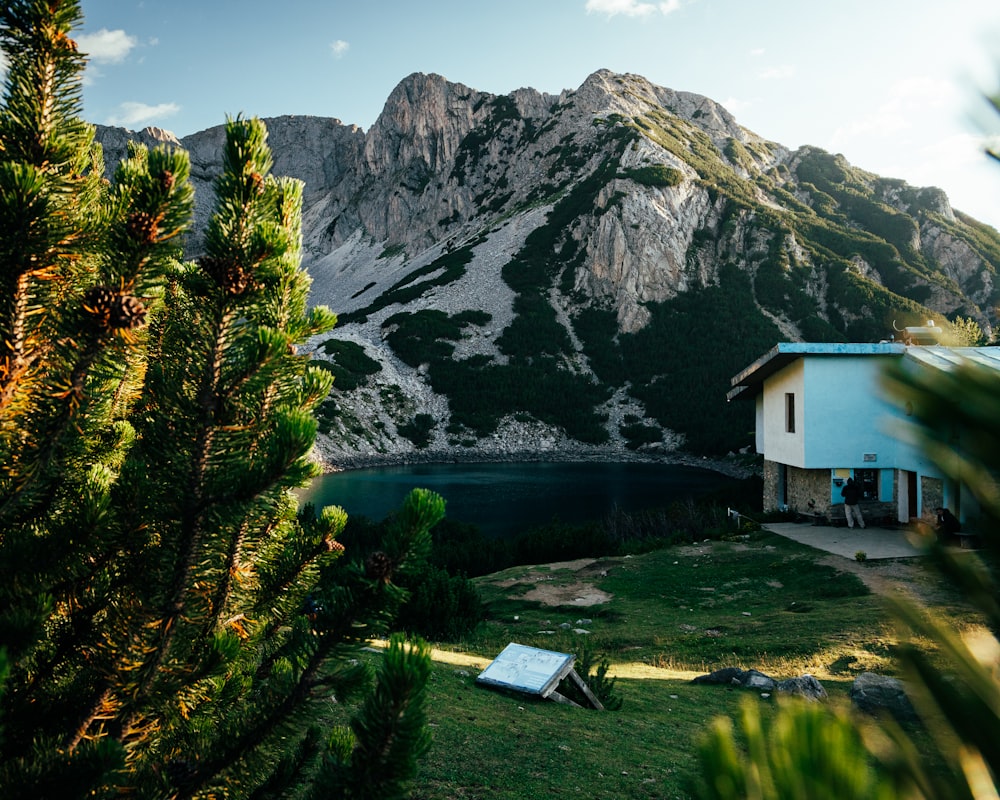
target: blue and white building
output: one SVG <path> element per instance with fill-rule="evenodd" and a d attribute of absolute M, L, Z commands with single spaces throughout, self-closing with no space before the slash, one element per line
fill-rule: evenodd
<path fill-rule="evenodd" d="M 936 507 L 947 507 L 962 520 L 978 515 L 977 503 L 965 487 L 947 479 L 922 451 L 902 437 L 912 407 L 903 399 L 888 396 L 882 387 L 882 371 L 893 360 L 906 359 L 908 369 L 948 369 L 962 359 L 973 360 L 1000 371 L 1000 347 L 970 348 L 910 345 L 894 342 L 874 344 L 780 343 L 733 378 L 728 400 L 756 402 L 756 449 L 764 458 L 764 510 L 784 509 L 841 522 L 845 521 L 841 488 L 851 476 L 863 491 L 862 510 L 867 519 L 905 523 L 920 518 L 933 523 Z M 918 334 L 926 329 L 907 329 Z"/>

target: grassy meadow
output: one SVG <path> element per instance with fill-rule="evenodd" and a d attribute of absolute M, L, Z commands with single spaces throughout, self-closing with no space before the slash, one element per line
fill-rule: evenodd
<path fill-rule="evenodd" d="M 843 571 L 823 563 L 826 555 L 768 532 L 755 532 L 741 539 L 680 545 L 638 555 L 533 567 L 519 567 L 475 579 L 488 610 L 488 619 L 464 641 L 435 643 L 435 658 L 427 705 L 432 745 L 421 762 L 413 798 L 533 798 L 568 796 L 592 798 L 691 798 L 698 737 L 717 715 L 734 716 L 748 690 L 690 683 L 693 677 L 726 666 L 757 669 L 779 680 L 808 673 L 822 681 L 832 703 L 847 702 L 852 679 L 863 671 L 897 674 L 892 653 L 900 638 L 880 599 L 854 572 L 886 570 L 886 562 L 845 563 Z M 578 655 L 587 648 L 610 664 L 614 695 L 623 701 L 620 710 L 599 712 L 487 689 L 474 683 L 480 671 L 510 642 Z M 959 626 L 974 624 L 957 599 L 938 587 L 935 613 L 951 615 Z M 928 587 L 936 580 L 926 563 L 908 559 L 909 581 Z M 758 697 L 766 710 L 780 700 Z M 606 601 L 586 606 L 602 591 Z"/>

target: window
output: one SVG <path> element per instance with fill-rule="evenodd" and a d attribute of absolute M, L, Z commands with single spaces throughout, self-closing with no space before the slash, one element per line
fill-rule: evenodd
<path fill-rule="evenodd" d="M 861 499 L 868 501 L 878 501 L 879 497 L 878 486 L 878 477 L 879 471 L 874 469 L 856 469 L 853 476 L 854 480 L 861 492 Z"/>
<path fill-rule="evenodd" d="M 795 433 L 795 397 L 794 393 L 785 393 L 785 427 L 787 433 Z"/>

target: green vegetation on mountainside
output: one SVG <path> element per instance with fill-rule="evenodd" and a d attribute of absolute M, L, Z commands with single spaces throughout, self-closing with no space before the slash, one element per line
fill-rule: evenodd
<path fill-rule="evenodd" d="M 398 281 L 366 307 L 340 317 L 341 324 L 366 321 L 368 316 L 393 304 L 404 305 L 418 298 L 431 288 L 444 286 L 458 280 L 465 274 L 466 266 L 472 259 L 472 251 L 478 240 L 458 249 L 444 253 L 428 265 L 414 270 Z"/>
<path fill-rule="evenodd" d="M 363 348 L 355 342 L 331 338 L 326 341 L 321 348 L 330 360 L 316 359 L 316 365 L 330 372 L 334 377 L 334 389 L 340 392 L 351 391 L 363 383 L 368 376 L 379 373 L 382 368 L 380 364 L 366 355 Z"/>
<path fill-rule="evenodd" d="M 452 416 L 449 432 L 465 443 L 492 433 L 504 415 L 525 415 L 564 428 L 570 437 L 597 444 L 607 441 L 606 414 L 599 407 L 622 386 L 644 407 L 648 420 L 630 419 L 621 429 L 631 447 L 656 443 L 660 437 L 648 421 L 684 434 L 688 450 L 700 453 L 723 452 L 747 444 L 753 409 L 724 400 L 731 376 L 778 341 L 789 338 L 788 326 L 804 341 L 879 341 L 897 327 L 935 316 L 924 307 L 935 291 L 975 297 L 984 310 L 999 305 L 1000 234 L 961 215 L 946 220 L 941 190 L 915 188 L 853 168 L 840 156 L 807 147 L 787 163 L 766 167 L 775 157 L 767 146 L 727 139 L 721 149 L 698 124 L 656 107 L 642 116 L 595 119 L 590 140 L 568 132 L 545 155 L 547 181 L 527 194 L 533 200 L 558 197 L 547 219 L 503 268 L 503 279 L 515 291 L 514 318 L 495 342 L 506 362 L 482 355 L 456 360 L 453 346 L 469 325 L 485 325 L 488 320 L 426 311 L 409 313 L 404 305 L 430 289 L 459 278 L 472 256 L 471 245 L 450 253 L 399 281 L 367 308 L 344 317 L 345 322 L 366 319 L 371 312 L 397 302 L 405 308 L 384 323 L 388 345 L 410 366 L 427 365 L 431 387 L 449 398 Z M 636 333 L 621 333 L 609 302 L 573 293 L 577 274 L 587 268 L 586 239 L 599 217 L 620 208 L 624 190 L 607 193 L 610 181 L 632 180 L 640 191 L 668 191 L 684 182 L 683 173 L 673 165 L 648 162 L 624 169 L 621 157 L 645 137 L 694 169 L 714 208 L 687 247 L 688 290 L 669 300 L 647 304 L 648 324 Z M 470 174 L 479 159 L 490 159 L 492 137 L 500 137 L 506 155 L 554 128 L 554 118 L 538 130 L 521 119 L 513 102 L 492 102 L 485 127 L 464 137 L 452 177 Z M 984 260 L 986 269 L 962 284 L 942 272 L 929 249 L 920 250 L 920 225 L 931 222 Z M 951 313 L 950 320 L 973 316 L 979 311 L 971 300 Z M 568 302 L 570 328 L 552 304 L 556 294 Z"/>
<path fill-rule="evenodd" d="M 651 318 L 648 324 L 635 334 L 617 334 L 614 313 L 591 308 L 581 313 L 575 326 L 596 373 L 613 386 L 631 382 L 631 394 L 643 402 L 648 414 L 666 428 L 685 432 L 688 450 L 704 453 L 718 453 L 750 443 L 753 409 L 747 404 L 729 404 L 724 401 L 732 376 L 780 339 L 780 330 L 760 313 L 747 313 L 745 299 L 752 291 L 747 277 L 731 264 L 722 270 L 719 285 L 683 294 L 665 302 L 649 306 Z"/>

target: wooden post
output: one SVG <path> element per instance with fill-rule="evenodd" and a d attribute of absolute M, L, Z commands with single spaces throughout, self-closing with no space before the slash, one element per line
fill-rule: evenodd
<path fill-rule="evenodd" d="M 569 675 L 582 691 L 591 703 L 595 709 L 603 711 L 605 710 L 602 704 L 583 679 L 578 674 L 574 669 L 570 669 Z"/>
<path fill-rule="evenodd" d="M 561 694 L 554 690 L 548 694 L 548 698 L 558 703 L 572 706 L 578 708 L 583 708 L 579 704 Z"/>

